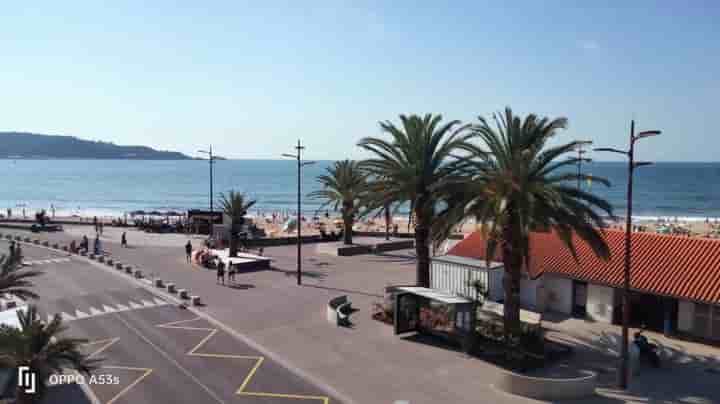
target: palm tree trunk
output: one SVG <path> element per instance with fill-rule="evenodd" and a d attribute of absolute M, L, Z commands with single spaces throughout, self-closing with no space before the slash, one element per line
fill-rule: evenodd
<path fill-rule="evenodd" d="M 385 221 L 385 236 L 386 240 L 390 241 L 390 221 L 391 217 L 390 206 L 391 205 L 387 204 L 383 206 Z"/>
<path fill-rule="evenodd" d="M 502 255 L 505 274 L 503 283 L 505 295 L 504 308 L 504 328 L 506 340 L 509 336 L 518 334 L 520 327 L 520 293 L 521 269 L 523 258 L 521 250 L 515 243 L 517 239 L 513 231 L 512 223 L 508 223 L 503 230 L 502 251 Z"/>
<path fill-rule="evenodd" d="M 430 219 L 423 214 L 416 214 L 415 241 L 415 246 L 417 258 L 416 268 L 417 284 L 421 287 L 430 287 L 430 250 L 428 245 L 429 237 L 429 231 L 430 227 L 428 221 Z"/>
<path fill-rule="evenodd" d="M 352 212 L 354 206 L 352 202 L 344 202 L 342 210 L 343 224 L 343 243 L 347 245 L 352 244 L 352 236 L 354 216 Z"/>
<path fill-rule="evenodd" d="M 237 256 L 238 248 L 238 233 L 236 230 L 236 226 L 233 224 L 231 228 L 230 235 L 229 256 L 231 257 L 235 257 Z"/>

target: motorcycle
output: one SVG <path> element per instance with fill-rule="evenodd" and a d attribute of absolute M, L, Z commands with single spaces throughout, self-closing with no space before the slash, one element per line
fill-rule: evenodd
<path fill-rule="evenodd" d="M 642 333 L 642 331 L 639 331 L 634 334 L 634 342 L 639 349 L 640 355 L 641 360 L 644 359 L 650 363 L 653 367 L 658 368 L 660 367 L 660 358 L 658 353 L 658 349 L 657 345 L 650 343 L 648 339 Z"/>

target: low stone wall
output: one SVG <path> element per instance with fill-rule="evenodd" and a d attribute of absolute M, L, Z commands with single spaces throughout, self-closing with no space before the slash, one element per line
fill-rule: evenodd
<path fill-rule="evenodd" d="M 539 400 L 553 400 L 576 399 L 590 396 L 594 394 L 597 383 L 597 374 L 589 371 L 581 371 L 587 375 L 575 378 L 550 378 L 532 377 L 505 371 L 500 376 L 495 386 L 498 389 L 508 393 Z"/>

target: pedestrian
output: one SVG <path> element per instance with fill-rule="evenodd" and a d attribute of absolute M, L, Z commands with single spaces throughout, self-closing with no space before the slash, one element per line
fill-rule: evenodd
<path fill-rule="evenodd" d="M 15 242 L 16 241 L 11 241 L 9 248 L 9 254 L 11 258 L 14 257 L 16 251 Z"/>
<path fill-rule="evenodd" d="M 69 247 L 70 252 L 72 253 L 76 253 L 77 251 L 76 241 L 73 239 L 70 244 Z"/>
<path fill-rule="evenodd" d="M 97 216 L 94 216 L 93 219 L 93 223 L 96 233 L 98 232 L 98 220 Z"/>
<path fill-rule="evenodd" d="M 94 241 L 94 253 L 95 255 L 99 255 L 101 250 L 101 247 L 100 240 L 98 235 L 96 235 L 96 237 Z"/>
<path fill-rule="evenodd" d="M 98 223 L 99 235 L 102 236 L 103 232 L 103 222 L 101 221 Z"/>
<path fill-rule="evenodd" d="M 234 283 L 235 281 L 235 276 L 237 271 L 236 266 L 231 263 L 228 266 L 228 282 L 230 282 Z"/>
<path fill-rule="evenodd" d="M 191 259 L 192 249 L 192 245 L 190 240 L 188 240 L 185 246 L 186 260 L 187 263 L 190 263 Z"/>
<path fill-rule="evenodd" d="M 86 251 L 86 253 L 89 249 L 89 241 L 87 236 L 83 234 L 83 238 L 80 247 Z"/>
<path fill-rule="evenodd" d="M 51 208 L 52 216 L 53 220 L 55 217 L 55 213 L 56 213 L 55 209 L 54 204 L 51 204 Z"/>
<path fill-rule="evenodd" d="M 125 248 L 127 247 L 127 243 L 126 232 L 123 232 L 121 236 L 121 247 Z"/>
<path fill-rule="evenodd" d="M 259 250 L 259 255 L 262 256 L 263 256 L 264 252 L 264 248 L 262 247 L 260 247 Z"/>
<path fill-rule="evenodd" d="M 17 264 L 22 265 L 23 265 L 23 257 L 22 252 L 21 245 L 18 243 L 15 248 L 14 254 L 15 254 Z"/>
<path fill-rule="evenodd" d="M 225 266 L 224 262 L 220 259 L 218 259 L 217 268 L 217 278 L 216 283 L 222 282 L 223 285 L 225 285 Z"/>

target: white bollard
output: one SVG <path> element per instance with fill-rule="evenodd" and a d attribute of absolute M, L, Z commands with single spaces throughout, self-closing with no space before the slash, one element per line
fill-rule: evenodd
<path fill-rule="evenodd" d="M 164 287 L 163 280 L 158 278 L 154 280 L 154 283 L 155 287 L 159 288 L 163 288 Z"/>
<path fill-rule="evenodd" d="M 139 279 L 143 277 L 142 271 L 138 269 L 139 270 L 135 270 L 134 275 L 134 277 Z"/>
<path fill-rule="evenodd" d="M 178 292 L 179 297 L 182 299 L 188 299 L 189 294 L 187 289 L 180 289 Z"/>
<path fill-rule="evenodd" d="M 174 283 L 167 283 L 166 288 L 168 293 L 172 293 L 172 294 L 176 293 L 176 288 Z"/>
<path fill-rule="evenodd" d="M 191 295 L 191 302 L 193 306 L 199 306 L 201 303 L 200 297 L 198 296 L 193 295 L 192 297 Z"/>

